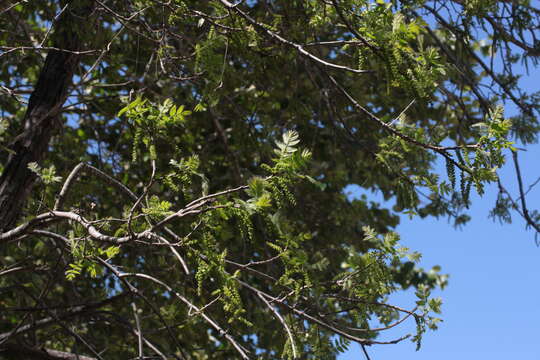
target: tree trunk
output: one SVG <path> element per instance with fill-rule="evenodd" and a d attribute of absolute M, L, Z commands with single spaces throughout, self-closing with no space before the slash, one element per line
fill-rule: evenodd
<path fill-rule="evenodd" d="M 42 161 L 47 151 L 47 147 L 54 132 L 62 126 L 60 111 L 68 94 L 68 89 L 72 81 L 73 74 L 79 62 L 80 55 L 76 53 L 81 50 L 83 42 L 79 34 L 85 33 L 83 27 L 91 26 L 86 20 L 93 10 L 93 0 L 72 2 L 64 11 L 55 25 L 53 41 L 53 46 L 66 51 L 51 50 L 48 54 L 36 85 L 30 97 L 28 106 L 24 119 L 24 131 L 14 139 L 10 146 L 14 153 L 10 155 L 0 178 L 0 233 L 14 226 L 29 195 L 35 180 L 35 176 L 28 168 L 29 163 Z"/>

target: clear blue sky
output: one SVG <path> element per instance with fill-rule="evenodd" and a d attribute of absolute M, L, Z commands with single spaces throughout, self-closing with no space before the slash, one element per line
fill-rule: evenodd
<path fill-rule="evenodd" d="M 402 236 L 402 244 L 423 253 L 421 265 L 426 268 L 436 265 L 441 265 L 443 273 L 450 273 L 449 286 L 439 294 L 443 299 L 443 321 L 438 331 L 426 333 L 421 351 L 416 352 L 414 344 L 407 340 L 400 344 L 375 346 L 368 348 L 372 360 L 389 359 L 441 360 L 448 359 L 506 359 L 540 359 L 540 341 L 538 337 L 540 326 L 540 261 L 540 249 L 535 244 L 533 231 L 525 231 L 524 222 L 519 216 L 514 216 L 512 224 L 500 225 L 487 217 L 496 197 L 496 189 L 493 185 L 482 198 L 474 197 L 470 213 L 472 220 L 461 230 L 456 230 L 444 219 L 403 219 L 397 230 Z M 536 145 L 521 153 L 521 164 L 528 184 L 540 177 L 539 154 L 540 146 Z M 512 189 L 517 192 L 516 183 L 513 179 L 513 168 L 511 162 L 501 172 L 501 176 Z M 396 296 L 391 300 L 396 304 L 413 308 L 415 298 L 411 293 Z M 338 359 L 342 360 L 365 359 L 357 345 Z M 540 208 L 540 188 L 529 193 L 530 208 Z M 384 336 L 389 339 L 394 335 L 415 331 L 412 323 Z"/>

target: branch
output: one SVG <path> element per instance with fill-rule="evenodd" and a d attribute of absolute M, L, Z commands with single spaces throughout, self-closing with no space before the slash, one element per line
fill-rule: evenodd
<path fill-rule="evenodd" d="M 532 226 L 540 234 L 540 225 L 535 222 L 530 216 L 529 210 L 528 210 L 526 202 L 526 196 L 524 191 L 523 182 L 518 159 L 517 151 L 512 151 L 513 160 L 515 167 L 516 175 L 518 182 L 521 204 L 523 216 L 526 221 L 528 225 Z"/>
<path fill-rule="evenodd" d="M 257 293 L 258 297 L 262 300 L 281 323 L 288 335 L 291 345 L 293 354 L 293 358 L 297 358 L 297 352 L 295 343 L 293 335 L 289 327 L 286 322 L 281 315 L 268 301 L 264 296 L 259 293 Z"/>
<path fill-rule="evenodd" d="M 328 62 L 316 56 L 305 50 L 303 46 L 299 44 L 293 42 L 284 38 L 275 32 L 271 30 L 265 25 L 258 22 L 240 9 L 237 5 L 232 5 L 229 1 L 225 0 L 219 0 L 227 9 L 235 11 L 237 13 L 246 20 L 268 36 L 276 40 L 281 43 L 294 48 L 302 55 L 323 65 L 334 69 L 343 70 L 359 74 L 368 73 L 374 72 L 370 70 L 364 70 L 354 69 L 349 67 Z"/>
<path fill-rule="evenodd" d="M 449 148 L 428 144 L 418 141 L 410 136 L 406 135 L 395 129 L 389 124 L 387 124 L 361 105 L 330 75 L 326 74 L 337 90 L 341 93 L 358 109 L 363 113 L 369 117 L 367 118 L 376 123 L 385 130 L 394 135 L 412 144 L 425 149 L 433 151 L 439 154 L 463 171 L 471 174 L 471 170 L 454 160 L 447 152 Z M 475 144 L 476 145 L 466 145 L 457 148 L 476 148 L 479 146 Z"/>
<path fill-rule="evenodd" d="M 32 348 L 18 343 L 16 344 L 6 344 L 0 346 L 0 356 L 4 356 L 10 359 L 41 360 L 98 360 L 95 358 L 81 355 L 67 352 L 43 348 Z"/>
<path fill-rule="evenodd" d="M 270 295 L 236 278 L 235 279 L 239 284 L 257 294 L 263 296 L 268 299 L 270 303 L 275 303 L 287 309 L 293 313 L 310 322 L 315 323 L 338 335 L 361 344 L 367 345 L 380 344 L 396 344 L 410 337 L 409 334 L 399 338 L 389 341 L 379 341 L 358 337 L 350 334 L 314 316 L 310 315 L 304 311 L 298 309 L 294 306 L 289 305 L 285 300 Z"/>
<path fill-rule="evenodd" d="M 243 359 L 249 359 L 245 349 L 239 344 L 224 330 L 212 319 L 199 308 L 164 282 L 149 275 L 140 273 L 121 273 L 112 266 L 101 260 L 101 263 L 107 266 L 114 274 L 118 278 L 125 283 L 132 289 L 138 292 L 136 288 L 124 278 L 129 277 L 143 278 L 151 281 L 165 288 L 168 292 L 172 294 L 189 307 L 190 311 L 193 310 L 199 314 L 222 336 L 234 347 Z"/>
<path fill-rule="evenodd" d="M 73 308 L 67 312 L 57 316 L 58 319 L 64 319 L 86 313 L 90 310 L 96 309 L 114 302 L 125 297 L 127 293 L 122 293 L 115 296 L 98 302 L 80 305 L 67 305 Z M 10 337 L 20 335 L 29 331 L 48 326 L 57 320 L 52 317 L 48 317 L 33 322 L 33 323 L 19 327 L 16 331 L 9 331 L 4 333 L 0 333 L 0 343 L 1 343 Z M 38 311 L 47 310 L 47 308 L 39 308 Z M 22 309 L 25 311 L 30 311 L 27 309 Z M 52 309 L 50 306 L 48 310 Z"/>

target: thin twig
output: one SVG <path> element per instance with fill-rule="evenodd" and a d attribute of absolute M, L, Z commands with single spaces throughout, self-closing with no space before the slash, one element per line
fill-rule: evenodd
<path fill-rule="evenodd" d="M 70 3 L 67 3 L 54 18 L 51 23 L 51 25 L 48 29 L 44 37 L 39 45 L 39 47 L 42 47 L 46 41 L 49 35 L 53 28 L 55 23 L 65 10 L 66 10 Z"/>
<path fill-rule="evenodd" d="M 517 177 L 520 196 L 521 203 L 522 207 L 522 212 L 527 224 L 534 228 L 540 234 L 540 225 L 535 222 L 530 216 L 529 210 L 528 210 L 526 202 L 526 197 L 524 191 L 523 182 L 519 164 L 517 151 L 512 151 L 514 166 L 515 164 L 516 177 Z"/>
<path fill-rule="evenodd" d="M 294 337 L 288 325 L 281 315 L 268 301 L 261 293 L 257 293 L 258 297 L 263 301 L 280 322 L 286 331 L 288 335 L 290 341 L 293 354 L 293 358 L 297 358 L 297 354 L 296 345 L 294 339 Z"/>
<path fill-rule="evenodd" d="M 143 339 L 141 327 L 139 318 L 138 314 L 138 310 L 135 303 L 131 301 L 131 305 L 135 320 L 137 330 L 138 344 L 138 350 L 139 358 L 142 359 L 143 357 Z"/>

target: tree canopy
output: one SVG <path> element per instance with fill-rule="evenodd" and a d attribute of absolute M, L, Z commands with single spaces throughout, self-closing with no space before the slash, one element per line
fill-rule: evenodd
<path fill-rule="evenodd" d="M 446 286 L 447 276 L 437 267 L 423 270 L 418 252 L 400 246 L 396 230 L 400 216 L 448 217 L 456 227 L 467 223 L 471 190 L 483 194 L 485 183 L 497 182 L 500 193 L 491 216 L 510 223 L 512 211 L 536 232 L 540 231 L 540 213 L 527 207 L 527 193 L 519 165 L 518 152 L 537 140 L 540 94 L 521 90 L 518 80 L 527 71 L 534 71 L 540 54 L 540 8 L 528 0 L 421 1 L 347 0 L 229 0 L 23 1 L 5 2 L 0 8 L 0 172 L 0 358 L 31 359 L 333 359 L 355 341 L 366 353 L 410 338 L 420 347 L 424 331 L 437 328 L 442 300 L 431 296 L 432 290 Z M 496 174 L 509 158 L 514 164 L 520 192 L 511 194 Z M 389 294 L 412 287 L 416 290 L 417 306 L 410 309 L 388 302 Z M 384 333 L 406 321 L 416 322 L 416 333 L 388 339 Z M 369 199 L 368 192 L 377 192 L 396 203 L 391 209 Z M 352 184 L 363 190 L 353 199 L 344 192 Z M 437 162 L 446 163 L 446 172 L 438 172 Z"/>

